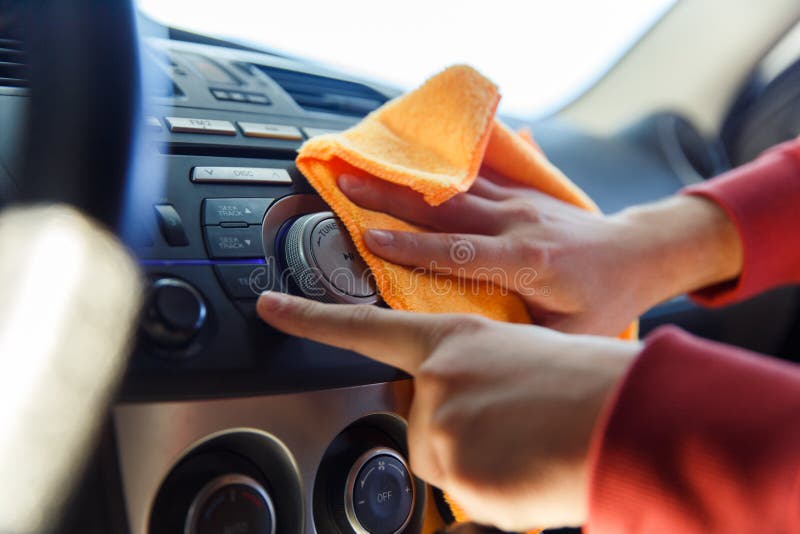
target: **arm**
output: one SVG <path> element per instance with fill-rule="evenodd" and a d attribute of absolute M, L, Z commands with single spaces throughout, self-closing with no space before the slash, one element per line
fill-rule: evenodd
<path fill-rule="evenodd" d="M 562 526 L 586 521 L 587 533 L 621 533 L 795 532 L 800 530 L 800 375 L 797 367 L 691 337 L 673 329 L 658 331 L 642 345 L 603 337 L 568 335 L 537 327 L 494 322 L 474 316 L 399 312 L 367 306 L 327 305 L 278 294 L 266 294 L 258 301 L 258 312 L 265 321 L 288 333 L 349 349 L 402 369 L 415 377 L 415 392 L 408 416 L 410 464 L 416 474 L 447 492 L 475 520 L 515 531 L 538 526 Z"/>
<path fill-rule="evenodd" d="M 591 462 L 592 476 L 587 534 L 610 532 L 620 533 L 793 532 L 800 530 L 800 369 L 795 366 L 727 346 L 701 340 L 673 328 L 663 328 L 652 334 L 609 406 L 604 421 L 598 424 Z"/>
<path fill-rule="evenodd" d="M 720 306 L 752 296 L 772 287 L 800 281 L 800 138 L 779 145 L 767 151 L 753 162 L 733 170 L 718 178 L 686 189 L 685 194 L 708 199 L 721 207 L 735 226 L 743 246 L 744 255 L 742 268 L 739 276 L 725 283 L 713 285 L 693 294 L 697 301 L 705 305 Z"/>
<path fill-rule="evenodd" d="M 323 304 L 277 293 L 262 294 L 256 307 L 261 318 L 283 332 L 355 351 L 401 369 L 414 377 L 414 396 L 407 416 L 409 461 L 415 475 L 445 491 L 473 521 L 494 525 L 509 531 L 520 531 L 538 526 L 578 525 L 586 519 L 589 476 L 588 451 L 595 422 L 619 380 L 641 347 L 640 343 L 590 336 L 571 336 L 539 327 L 498 322 L 470 315 L 411 313 L 366 306 Z"/>

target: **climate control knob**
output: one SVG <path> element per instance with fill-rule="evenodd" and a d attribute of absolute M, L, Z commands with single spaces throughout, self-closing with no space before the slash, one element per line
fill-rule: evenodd
<path fill-rule="evenodd" d="M 205 301 L 201 294 L 189 284 L 181 280 L 173 278 L 163 278 L 157 280 L 152 284 L 142 319 L 142 328 L 152 342 L 164 348 L 178 348 L 187 345 L 205 324 L 207 313 Z"/>
<path fill-rule="evenodd" d="M 345 494 L 345 510 L 348 523 L 357 534 L 398 534 L 409 524 L 414 507 L 415 493 L 415 484 L 404 458 L 396 451 L 386 448 L 375 448 L 364 453 L 352 466 L 347 478 Z"/>
<path fill-rule="evenodd" d="M 207 483 L 199 492 L 190 506 L 184 530 L 185 534 L 253 533 L 275 534 L 275 511 L 272 501 L 262 485 L 251 477 L 238 474 L 230 474 L 218 477 Z"/>
<path fill-rule="evenodd" d="M 361 304 L 377 302 L 377 295 L 373 280 L 368 269 L 342 225 L 332 212 L 321 212 L 301 216 L 290 223 L 282 243 L 283 259 L 300 291 L 307 297 L 324 302 Z"/>

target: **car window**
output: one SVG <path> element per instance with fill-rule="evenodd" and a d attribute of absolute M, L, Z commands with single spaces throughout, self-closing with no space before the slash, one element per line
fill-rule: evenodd
<path fill-rule="evenodd" d="M 286 2 L 266 2 L 262 0 L 231 0 L 221 3 L 186 0 L 137 0 L 141 11 L 163 24 L 202 33 L 253 42 L 284 52 L 344 69 L 348 73 L 382 81 L 404 88 L 411 88 L 428 76 L 453 63 L 470 63 L 500 85 L 503 95 L 500 111 L 528 117 L 541 116 L 574 98 L 600 76 L 674 4 L 676 0 L 606 0 L 602 2 L 588 2 L 584 0 L 537 1 L 498 0 L 491 2 L 468 0 L 410 0 L 397 4 L 358 0 Z"/>

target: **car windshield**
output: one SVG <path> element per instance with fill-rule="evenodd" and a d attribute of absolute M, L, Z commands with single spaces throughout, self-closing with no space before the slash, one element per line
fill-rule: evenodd
<path fill-rule="evenodd" d="M 254 43 L 291 55 L 323 63 L 356 75 L 408 89 L 450 64 L 467 62 L 499 84 L 503 97 L 499 111 L 529 118 L 546 115 L 578 95 L 595 81 L 674 4 L 676 0 L 607 0 L 600 2 L 581 0 L 546 1 L 496 0 L 492 2 L 469 0 L 410 0 L 392 4 L 363 0 L 318 0 L 271 2 L 260 0 L 228 0 L 222 3 L 187 0 L 137 0 L 140 10 L 162 24 L 214 36 Z"/>

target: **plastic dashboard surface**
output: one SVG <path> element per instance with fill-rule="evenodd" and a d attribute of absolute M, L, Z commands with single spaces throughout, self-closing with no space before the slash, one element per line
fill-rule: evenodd
<path fill-rule="evenodd" d="M 161 39 L 150 39 L 143 54 L 149 76 L 159 87 L 150 94 L 145 116 L 148 141 L 144 144 L 133 215 L 123 222 L 122 232 L 151 281 L 176 280 L 189 285 L 202 300 L 203 323 L 179 346 L 165 346 L 158 337 L 141 334 L 123 390 L 123 399 L 163 399 L 288 392 L 383 382 L 401 378 L 403 374 L 354 354 L 279 334 L 260 322 L 254 315 L 255 292 L 238 291 L 236 280 L 272 265 L 259 250 L 272 248 L 275 243 L 260 243 L 259 220 L 208 223 L 206 200 L 257 199 L 266 207 L 289 195 L 314 195 L 292 162 L 302 141 L 322 130 L 342 130 L 357 121 L 368 101 L 374 105 L 399 94 L 393 89 L 287 59 L 249 51 Z M 535 136 L 549 157 L 608 213 L 672 194 L 686 183 L 660 149 L 630 136 L 599 138 L 553 120 L 533 125 Z M 683 299 L 652 310 L 643 323 L 645 331 L 665 321 L 676 322 L 701 334 L 768 352 L 776 351 L 794 311 L 795 294 L 782 291 L 754 304 L 719 313 L 702 313 Z M 197 169 L 267 170 L 276 176 L 288 176 L 290 180 L 192 180 Z M 0 93 L 0 119 L 7 125 L 20 120 L 25 95 Z M 0 191 L 13 187 L 13 139 L 2 138 L 0 152 L 3 160 Z M 762 331 L 759 340 L 739 334 L 744 323 L 750 333 Z M 246 252 L 219 251 L 232 243 Z M 766 307 L 772 311 L 771 318 L 761 312 Z"/>

